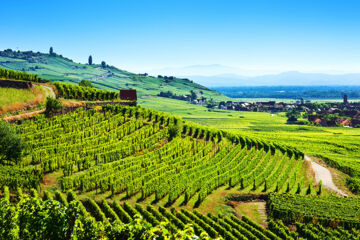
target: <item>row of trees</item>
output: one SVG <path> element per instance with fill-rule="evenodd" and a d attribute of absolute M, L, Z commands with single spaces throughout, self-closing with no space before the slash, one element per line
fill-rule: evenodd
<path fill-rule="evenodd" d="M 90 87 L 86 87 L 69 84 L 64 84 L 57 82 L 54 83 L 54 84 L 58 91 L 58 95 L 63 98 L 70 99 L 88 100 L 92 101 L 101 100 L 114 100 L 119 98 L 119 93 L 111 91 L 101 90 L 95 89 Z"/>
<path fill-rule="evenodd" d="M 270 216 L 276 219 L 280 219 L 287 223 L 293 223 L 300 221 L 305 223 L 318 222 L 325 226 L 331 227 L 340 225 L 348 229 L 357 228 L 355 229 L 360 229 L 360 225 L 359 218 L 360 214 L 357 209 L 360 200 L 356 198 L 343 198 L 331 196 L 330 197 L 306 196 L 287 194 L 271 194 L 268 201 L 267 206 L 268 207 Z M 321 183 L 319 190 L 321 194 Z"/>
<path fill-rule="evenodd" d="M 141 191 L 144 198 L 155 193 L 158 200 L 169 193 L 169 203 L 185 192 L 186 198 L 190 199 L 200 190 L 200 202 L 213 190 L 224 184 L 228 184 L 232 187 L 238 184 L 244 186 L 254 185 L 253 189 L 269 191 L 274 191 L 276 183 L 281 189 L 290 177 L 294 176 L 294 172 L 287 172 L 299 165 L 296 160 L 299 156 L 289 149 L 277 147 L 273 144 L 259 141 L 189 123 L 184 124 L 182 120 L 173 116 L 155 111 L 138 107 L 130 107 L 115 105 L 111 105 L 103 107 L 104 113 L 89 113 L 92 111 L 79 111 L 52 119 L 39 119 L 31 124 L 25 124 L 18 126 L 19 132 L 23 133 L 28 143 L 28 150 L 32 156 L 32 163 L 38 164 L 46 172 L 63 168 L 65 176 L 62 183 L 64 189 L 76 189 L 87 191 L 98 189 L 102 191 L 111 191 L 116 194 L 126 191 L 129 196 Z M 277 157 L 272 157 L 278 150 L 287 155 L 282 162 L 281 169 L 273 168 Z M 300 180 L 294 178 L 289 183 L 289 189 L 296 187 Z M 272 160 L 268 161 L 262 160 L 265 155 Z M 274 176 L 275 172 L 280 177 L 278 182 Z M 92 168 L 86 172 L 89 166 L 100 165 Z M 77 171 L 82 171 L 81 174 L 71 175 Z M 137 156 L 141 151 L 143 155 Z M 287 160 L 292 157 L 292 161 Z M 38 129 L 47 129 L 43 131 Z"/>
<path fill-rule="evenodd" d="M 141 240 L 157 238 L 166 239 L 172 239 L 176 240 L 197 238 L 198 239 L 208 239 L 206 234 L 198 238 L 190 227 L 172 233 L 166 230 L 166 225 L 155 225 L 153 226 L 141 218 L 141 216 L 134 216 L 134 220 L 126 224 L 116 221 L 110 223 L 102 211 L 95 202 L 91 200 L 92 203 L 96 210 L 105 218 L 98 221 L 89 214 L 83 212 L 81 207 L 82 203 L 76 200 L 70 201 L 65 204 L 56 200 L 41 200 L 34 191 L 31 198 L 20 193 L 16 196 L 19 200 L 17 204 L 10 203 L 9 197 L 0 198 L 0 216 L 5 216 L 0 219 L 0 238 L 12 240 L 27 239 L 49 239 L 60 240 L 64 239 L 73 240 L 89 240 L 102 239 L 106 240 L 125 239 L 137 239 Z M 90 208 L 90 213 L 93 213 L 94 208 Z M 163 229 L 159 233 L 158 229 Z"/>
<path fill-rule="evenodd" d="M 30 74 L 25 72 L 17 71 L 1 68 L 0 69 L 0 78 L 3 78 L 13 80 L 20 80 L 33 82 L 40 83 L 46 83 L 51 82 L 48 80 L 42 79 L 35 74 Z"/>

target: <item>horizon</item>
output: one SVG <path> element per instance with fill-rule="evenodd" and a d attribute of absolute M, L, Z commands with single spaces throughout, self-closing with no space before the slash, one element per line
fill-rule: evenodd
<path fill-rule="evenodd" d="M 95 63 L 106 62 L 119 68 L 134 72 L 155 72 L 165 68 L 183 68 L 194 66 L 220 65 L 234 70 L 230 72 L 222 72 L 218 74 L 231 73 L 248 76 L 258 76 L 293 71 L 308 73 L 344 74 L 360 72 L 360 49 L 356 46 L 360 39 L 360 34 L 357 30 L 360 23 L 360 18 L 356 10 L 360 3 L 356 1 L 318 1 L 314 3 L 310 1 L 292 2 L 276 1 L 268 2 L 263 0 L 254 2 L 240 1 L 229 1 L 225 4 L 214 1 L 149 2 L 107 1 L 100 4 L 94 1 L 83 3 L 66 1 L 58 2 L 38 1 L 34 2 L 20 1 L 7 3 L 7 11 L 3 13 L 3 21 L 0 25 L 0 30 L 7 33 L 0 41 L 0 46 L 5 49 L 38 51 L 45 52 L 52 46 L 55 52 L 72 59 L 76 62 L 86 62 L 91 54 Z M 40 12 L 29 17 L 28 12 Z M 13 19 L 12 14 L 16 13 L 17 17 Z"/>

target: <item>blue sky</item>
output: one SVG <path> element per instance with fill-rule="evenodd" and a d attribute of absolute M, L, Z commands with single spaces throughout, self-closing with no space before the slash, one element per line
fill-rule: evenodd
<path fill-rule="evenodd" d="M 47 52 L 51 45 L 56 52 L 79 62 L 85 62 L 91 53 L 95 62 L 105 61 L 109 64 L 125 69 L 139 72 L 170 67 L 179 67 L 193 65 L 219 64 L 235 68 L 256 70 L 262 73 L 296 70 L 307 72 L 360 72 L 360 1 L 343 0 L 313 1 L 273 1 L 269 0 L 205 1 L 196 0 L 168 1 L 145 0 L 141 1 L 69 1 L 65 0 L 39 1 L 20 0 L 16 1 L 1 0 L 0 49 L 7 48 Z"/>

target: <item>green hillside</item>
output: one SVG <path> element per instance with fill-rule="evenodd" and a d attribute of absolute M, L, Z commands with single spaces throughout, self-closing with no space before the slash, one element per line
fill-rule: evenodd
<path fill-rule="evenodd" d="M 128 72 L 109 65 L 94 64 L 92 65 L 76 63 L 71 60 L 60 55 L 53 55 L 41 53 L 35 53 L 31 51 L 23 52 L 17 52 L 10 50 L 0 51 L 0 68 L 4 68 L 21 71 L 25 71 L 29 73 L 37 74 L 42 78 L 54 81 L 77 83 L 84 79 L 90 80 L 96 88 L 110 90 L 127 89 L 132 88 L 137 90 L 139 95 L 156 95 L 162 92 L 170 91 L 177 94 L 190 94 L 190 91 L 193 90 L 204 97 L 218 100 L 228 98 L 221 94 L 191 81 L 187 79 L 174 78 L 170 77 L 166 78 L 162 77 L 161 78 L 141 75 Z"/>
<path fill-rule="evenodd" d="M 356 208 L 348 209 L 346 204 L 359 203 L 357 198 L 340 198 L 332 196 L 313 183 L 312 177 L 306 174 L 307 166 L 302 153 L 293 148 L 271 142 L 260 141 L 240 135 L 195 124 L 169 114 L 145 108 L 107 105 L 100 111 L 79 109 L 73 112 L 51 118 L 41 115 L 32 120 L 22 121 L 12 126 L 27 143 L 20 162 L 0 168 L 0 215 L 9 217 L 0 219 L 0 225 L 5 231 L 0 233 L 1 238 L 12 232 L 12 239 L 45 239 L 52 234 L 59 237 L 49 239 L 125 239 L 123 234 L 142 234 L 132 239 L 164 239 L 160 238 L 146 238 L 143 234 L 153 232 L 160 235 L 179 236 L 171 239 L 210 239 L 336 239 L 343 234 L 348 239 L 358 239 L 359 223 Z M 247 201 L 247 196 L 264 200 L 269 194 L 270 198 L 268 202 L 271 218 L 267 219 L 268 227 L 262 226 L 243 215 L 239 216 L 229 202 Z M 314 198 L 319 208 L 316 213 L 302 218 L 302 209 L 310 209 Z M 296 231 L 291 231 L 284 224 L 296 225 Z M 289 210 L 288 205 L 296 202 L 297 209 Z M 336 202 L 336 207 L 326 207 L 328 202 Z M 187 232 L 192 238 L 182 237 L 183 232 Z M 312 219 L 322 220 L 314 226 Z M 55 218 L 58 228 L 52 228 Z M 70 233 L 77 238 L 66 238 Z"/>

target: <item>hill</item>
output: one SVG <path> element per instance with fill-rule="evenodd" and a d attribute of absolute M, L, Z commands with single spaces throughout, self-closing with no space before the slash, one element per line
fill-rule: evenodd
<path fill-rule="evenodd" d="M 201 91 L 203 97 L 217 99 L 217 100 L 226 98 L 222 94 L 186 79 L 178 78 L 170 76 L 168 77 L 163 76 L 155 77 L 147 76 L 147 74 L 140 75 L 121 70 L 113 66 L 97 64 L 90 65 L 86 64 L 76 63 L 69 59 L 57 54 L 53 55 L 30 51 L 22 52 L 9 50 L 0 51 L 0 68 L 4 68 L 36 74 L 42 78 L 51 80 L 72 83 L 77 83 L 84 79 L 90 80 L 96 88 L 110 90 L 114 90 L 134 88 L 138 91 L 138 95 L 158 95 L 161 91 L 165 92 L 170 91 L 177 94 L 190 94 L 191 89 L 200 94 Z"/>
<path fill-rule="evenodd" d="M 359 226 L 358 212 L 354 216 L 348 206 L 357 203 L 358 199 L 328 198 L 325 191 L 317 187 L 306 173 L 306 164 L 303 160 L 303 154 L 294 148 L 205 127 L 188 122 L 172 115 L 140 107 L 104 106 L 101 113 L 94 110 L 80 110 L 48 119 L 42 115 L 13 126 L 26 141 L 26 148 L 21 163 L 11 166 L 3 166 L 0 170 L 0 185 L 3 197 L 0 201 L 0 214 L 11 217 L 12 225 L 0 219 L 0 223 L 4 230 L 2 237 L 11 232 L 16 236 L 32 238 L 33 234 L 43 239 L 50 235 L 65 236 L 70 233 L 79 234 L 77 239 L 98 239 L 100 235 L 106 239 L 120 239 L 121 234 L 131 234 L 134 223 L 141 232 L 162 230 L 156 234 L 173 234 L 184 231 L 204 237 L 230 239 L 310 239 L 327 237 L 344 235 L 357 238 Z M 244 216 L 238 218 L 231 204 L 248 199 L 265 200 L 271 195 L 269 203 L 272 218 L 267 229 Z M 302 218 L 301 205 L 310 209 L 315 197 L 319 207 L 315 215 Z M 284 224 L 293 224 L 295 220 L 297 231 L 292 233 Z M 299 207 L 293 211 L 286 206 L 295 201 Z M 340 203 L 341 207 L 333 208 L 326 207 L 331 202 Z M 314 218 L 320 220 L 322 225 L 316 226 L 310 224 Z M 334 229 L 328 227 L 336 223 L 343 227 Z M 228 211 L 218 214 L 221 205 Z M 51 227 L 55 219 L 58 225 L 56 230 Z M 187 224 L 191 224 L 194 232 L 187 230 Z M 48 216 L 45 221 L 36 216 Z M 135 239 L 155 239 L 141 237 Z M 144 219 L 137 219 L 140 214 Z M 24 225 L 24 218 L 29 223 Z M 76 218 L 76 225 L 71 225 Z M 82 231 L 88 228 L 92 231 Z M 74 239 L 65 237 L 59 239 Z M 149 226 L 156 227 L 150 230 Z"/>

